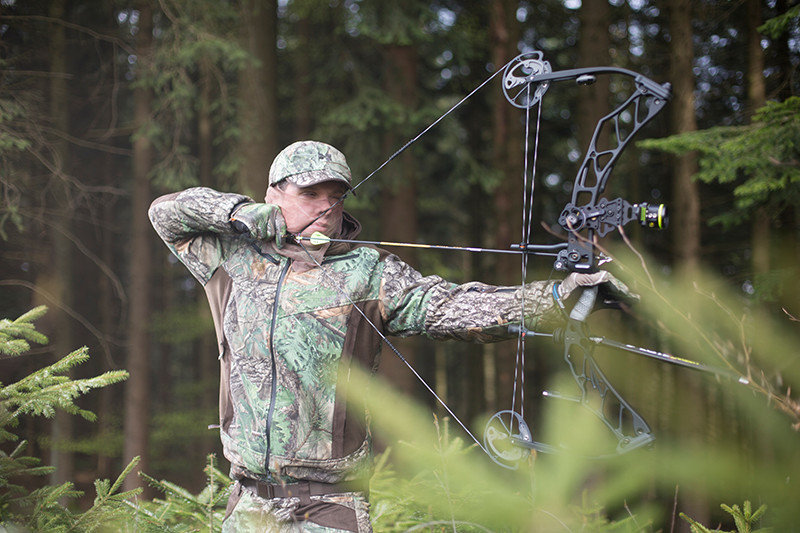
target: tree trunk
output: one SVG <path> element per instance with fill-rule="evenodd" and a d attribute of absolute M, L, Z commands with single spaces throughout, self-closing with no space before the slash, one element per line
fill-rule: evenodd
<path fill-rule="evenodd" d="M 311 83 L 311 57 L 309 47 L 304 47 L 295 57 L 294 65 L 296 74 L 295 81 L 297 89 L 294 93 L 295 105 L 295 136 L 297 140 L 307 139 L 310 134 L 313 125 L 311 95 L 313 91 Z M 301 43 L 309 43 L 313 42 L 312 24 L 308 13 L 305 13 L 296 24 Z"/>
<path fill-rule="evenodd" d="M 700 206 L 698 185 L 693 178 L 698 169 L 696 153 L 676 157 L 673 175 L 672 202 L 672 227 L 681 229 L 673 232 L 674 237 L 673 246 L 677 272 L 690 280 L 699 267 L 700 243 Z M 670 77 L 674 90 L 674 96 L 671 104 L 673 133 L 682 133 L 696 130 L 693 65 L 692 1 L 688 0 L 669 0 L 669 21 L 671 61 Z M 680 504 L 685 512 L 702 523 L 709 522 L 709 504 L 701 494 L 689 492 L 683 495 Z M 682 420 L 682 425 L 707 436 L 704 423 L 708 409 L 695 409 Z M 691 376 L 683 379 L 687 394 L 685 400 L 697 406 L 706 406 L 705 399 L 692 385 Z"/>
<path fill-rule="evenodd" d="M 53 245 L 51 281 L 53 294 L 60 304 L 66 308 L 72 307 L 73 297 L 71 289 L 73 268 L 72 245 L 67 236 L 71 233 L 72 223 L 71 194 L 68 180 L 62 175 L 68 172 L 69 151 L 65 140 L 60 136 L 53 144 L 57 173 L 51 178 L 55 185 L 55 215 L 51 221 L 50 233 Z M 68 61 L 65 28 L 62 24 L 53 24 L 51 38 L 50 70 L 54 75 L 50 77 L 50 114 L 54 128 L 65 135 L 69 129 L 69 99 L 67 83 Z M 51 451 L 50 464 L 55 468 L 50 478 L 53 485 L 72 480 L 74 467 L 72 452 L 59 450 L 59 445 L 72 439 L 73 416 L 59 409 L 53 419 L 52 432 L 53 447 Z M 74 349 L 73 342 L 72 321 L 63 309 L 53 310 L 53 345 L 56 360 L 62 358 Z M 66 11 L 66 0 L 55 0 L 50 5 L 49 16 L 56 20 L 64 20 Z"/>
<path fill-rule="evenodd" d="M 201 186 L 214 188 L 216 184 L 213 178 L 213 130 L 211 116 L 212 88 L 212 77 L 208 61 L 202 61 L 200 67 L 201 87 L 198 117 L 198 145 L 200 165 L 199 172 Z M 197 355 L 200 359 L 200 380 L 203 385 L 200 402 L 204 412 L 213 413 L 219 394 L 218 380 L 216 339 L 213 328 L 209 328 L 198 339 Z M 218 438 L 214 432 L 208 431 L 203 441 L 203 447 L 198 451 L 205 455 L 212 451 Z M 204 291 L 198 291 L 197 304 L 203 315 L 211 324 L 211 314 Z M 206 425 L 212 425 L 218 422 L 212 417 Z"/>
<path fill-rule="evenodd" d="M 416 170 L 415 158 L 410 150 L 406 150 L 398 158 L 385 168 L 381 191 L 380 234 L 382 239 L 403 242 L 416 242 L 418 238 Z M 417 76 L 418 58 L 416 49 L 412 46 L 396 45 L 385 45 L 383 54 L 384 60 L 383 80 L 384 90 L 406 110 L 411 111 L 415 110 L 418 104 L 418 80 Z M 419 390 L 415 378 L 395 355 L 386 353 L 382 358 L 383 372 L 400 388 L 410 393 Z M 421 372 L 427 374 L 424 369 L 419 367 L 416 355 L 418 344 L 417 339 L 396 339 L 392 341 L 411 364 Z M 384 153 L 393 153 L 404 139 L 393 131 L 388 131 L 384 140 Z M 413 266 L 418 266 L 418 255 L 414 249 L 403 250 L 403 259 Z"/>
<path fill-rule="evenodd" d="M 279 150 L 277 136 L 277 51 L 276 46 L 277 4 L 276 0 L 247 0 L 242 3 L 241 15 L 244 39 L 244 47 L 250 54 L 253 61 L 240 72 L 240 114 L 242 161 L 239 183 L 240 192 L 251 195 L 254 199 L 263 199 L 266 190 L 269 166 Z"/>
<path fill-rule="evenodd" d="M 130 275 L 130 303 L 128 325 L 129 336 L 126 367 L 130 374 L 125 390 L 124 449 L 123 459 L 127 464 L 133 457 L 140 456 L 138 468 L 125 479 L 124 491 L 143 486 L 137 472 L 148 470 L 149 408 L 149 360 L 150 338 L 148 327 L 150 312 L 151 259 L 150 242 L 152 234 L 147 214 L 151 196 L 148 174 L 152 165 L 153 151 L 151 142 L 145 135 L 135 137 L 133 144 L 132 228 L 129 265 Z M 153 12 L 149 2 L 141 2 L 139 30 L 136 36 L 137 61 L 140 72 L 146 70 L 152 54 L 153 40 Z M 152 93 L 147 87 L 137 87 L 134 91 L 134 131 L 141 131 L 152 116 Z"/>
<path fill-rule="evenodd" d="M 494 198 L 495 222 L 494 241 L 490 246 L 496 248 L 507 248 L 510 244 L 522 241 L 522 184 L 523 160 L 522 137 L 524 133 L 519 123 L 519 110 L 509 104 L 501 94 L 497 94 L 493 103 L 492 116 L 492 166 L 503 173 L 503 180 L 496 190 Z M 517 53 L 518 25 L 515 21 L 516 2 L 507 0 L 493 2 L 490 7 L 490 27 L 492 43 L 492 62 L 498 69 Z M 495 390 L 498 398 L 488 399 L 490 403 L 502 406 L 511 405 L 511 393 L 513 389 L 515 344 L 506 343 L 498 346 L 485 346 L 484 356 L 495 361 L 495 373 L 485 366 L 485 380 L 495 379 L 497 383 L 486 383 L 485 391 Z M 515 258 L 497 257 L 496 277 L 493 281 L 499 284 L 520 284 L 520 263 Z"/>
<path fill-rule="evenodd" d="M 579 45 L 578 50 L 579 56 L 578 67 L 586 67 L 610 64 L 609 49 L 610 45 L 609 30 L 609 4 L 603 0 L 593 2 L 583 2 L 579 11 L 580 23 Z M 598 76 L 596 81 L 592 86 L 581 91 L 579 99 L 578 134 L 579 145 L 583 150 L 587 147 L 594 132 L 595 125 L 608 111 L 609 84 L 610 76 Z"/>
<path fill-rule="evenodd" d="M 764 77 L 764 55 L 761 46 L 762 35 L 757 31 L 761 23 L 761 0 L 747 0 L 747 16 L 748 34 L 747 39 L 748 61 L 748 98 L 747 107 L 750 115 L 766 103 L 766 87 Z M 769 212 L 763 206 L 757 208 L 751 227 L 751 266 L 755 283 L 770 270 L 770 249 L 771 233 Z"/>
<path fill-rule="evenodd" d="M 104 440 L 111 438 L 115 430 L 112 423 L 114 414 L 119 408 L 119 387 L 103 387 L 99 392 L 97 415 L 97 439 Z M 98 280 L 99 290 L 99 310 L 101 314 L 100 329 L 107 338 L 117 337 L 117 326 L 118 308 L 114 301 L 114 290 L 112 286 L 112 280 L 107 276 L 103 276 Z M 102 227 L 100 235 L 101 256 L 104 263 L 109 266 L 114 265 L 114 245 L 116 236 L 113 230 L 115 224 L 118 207 L 114 201 L 105 201 L 102 207 Z M 97 478 L 103 479 L 112 476 L 112 454 L 104 449 L 99 449 L 97 459 Z M 110 187 L 115 177 L 114 170 L 115 164 L 108 155 L 104 155 L 102 167 L 106 185 Z M 102 365 L 103 372 L 114 370 L 112 354 L 103 354 Z M 123 295 L 119 295 L 121 306 L 126 304 Z"/>
<path fill-rule="evenodd" d="M 693 178 L 698 169 L 696 153 L 691 153 L 675 158 L 673 179 L 671 216 L 674 227 L 681 229 L 672 233 L 675 237 L 673 244 L 677 271 L 690 275 L 699 267 L 701 232 L 699 186 Z M 674 97 L 670 107 L 672 111 L 673 133 L 682 133 L 696 130 L 693 65 L 692 1 L 688 0 L 671 0 L 669 5 L 670 43 L 672 63 L 670 76 L 674 90 Z"/>

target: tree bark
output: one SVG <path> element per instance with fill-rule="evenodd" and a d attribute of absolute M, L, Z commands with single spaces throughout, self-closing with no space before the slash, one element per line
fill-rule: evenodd
<path fill-rule="evenodd" d="M 503 180 L 496 190 L 494 196 L 495 222 L 494 241 L 490 247 L 505 248 L 511 243 L 522 241 L 522 215 L 523 131 L 519 123 L 519 110 L 509 104 L 502 95 L 498 94 L 493 102 L 492 115 L 492 166 L 503 173 Z M 498 69 L 510 59 L 517 54 L 519 28 L 515 21 L 516 2 L 508 0 L 498 0 L 490 5 L 490 26 L 492 45 L 492 62 Z M 495 373 L 485 364 L 484 372 L 486 381 L 493 379 L 497 383 L 486 383 L 485 391 L 496 391 L 497 398 L 487 398 L 488 403 L 502 406 L 511 404 L 511 393 L 513 389 L 515 344 L 507 343 L 497 346 L 485 346 L 484 354 L 490 361 L 494 360 Z M 496 277 L 493 281 L 500 284 L 520 284 L 520 263 L 516 260 L 503 257 L 497 259 Z M 527 183 L 530 187 L 530 175 Z"/>
<path fill-rule="evenodd" d="M 103 387 L 99 392 L 97 412 L 97 425 L 96 438 L 103 440 L 110 438 L 114 431 L 112 424 L 112 415 L 119 405 L 114 398 L 118 399 L 117 390 L 113 387 Z M 107 276 L 102 276 L 99 281 L 99 304 L 101 316 L 100 326 L 102 332 L 110 338 L 116 334 L 115 319 L 118 309 L 114 303 L 114 296 L 111 281 Z M 103 262 L 107 265 L 114 265 L 114 244 L 115 236 L 111 229 L 115 224 L 116 207 L 113 202 L 104 202 L 102 209 L 102 215 L 103 227 L 101 235 L 101 255 Z M 109 478 L 112 474 L 112 455 L 103 449 L 98 451 L 96 467 L 98 478 L 102 479 Z M 111 186 L 114 166 L 106 155 L 103 165 L 105 169 L 106 185 Z M 107 354 L 103 358 L 103 372 L 113 370 L 111 357 Z"/>
<path fill-rule="evenodd" d="M 199 172 L 201 186 L 214 188 L 216 184 L 213 175 L 213 126 L 211 118 L 212 88 L 212 77 L 208 60 L 203 60 L 200 66 L 200 103 L 198 115 L 198 145 L 200 165 Z M 210 328 L 199 337 L 197 353 L 200 360 L 200 380 L 203 385 L 200 402 L 204 412 L 213 413 L 219 394 L 217 363 L 215 346 L 216 340 L 213 328 Z M 205 436 L 202 448 L 197 451 L 203 455 L 211 453 L 218 439 L 217 435 L 213 431 L 208 431 Z M 211 324 L 211 315 L 206 296 L 204 291 L 198 291 L 197 298 L 197 305 L 204 318 Z M 208 425 L 212 425 L 217 423 L 213 417 L 208 420 Z"/>
<path fill-rule="evenodd" d="M 416 176 L 416 163 L 413 153 L 407 149 L 393 163 L 385 168 L 381 191 L 380 234 L 382 239 L 403 242 L 416 242 L 418 238 L 418 220 L 416 206 L 417 197 Z M 414 45 L 385 45 L 383 53 L 384 60 L 383 81 L 384 89 L 389 96 L 402 105 L 405 110 L 414 111 L 418 105 L 418 56 Z M 395 355 L 386 353 L 383 358 L 383 372 L 388 375 L 397 386 L 409 393 L 418 390 L 415 378 Z M 417 339 L 395 339 L 393 342 L 415 368 L 419 367 L 416 355 L 418 344 Z M 388 131 L 384 140 L 384 153 L 394 153 L 401 141 L 401 137 L 393 131 Z M 403 259 L 413 266 L 418 266 L 418 255 L 414 249 L 403 250 Z M 423 368 L 418 369 L 426 373 Z"/>
<path fill-rule="evenodd" d="M 688 0 L 671 0 L 669 5 L 670 43 L 672 63 L 670 77 L 673 84 L 674 98 L 671 104 L 673 129 L 673 133 L 682 133 L 696 130 L 693 64 L 694 56 L 692 22 L 692 2 Z M 701 229 L 699 188 L 694 178 L 698 168 L 696 152 L 676 157 L 673 175 L 672 202 L 672 218 L 673 226 L 681 229 L 674 233 L 673 246 L 677 270 L 690 275 L 699 268 Z"/>
<path fill-rule="evenodd" d="M 54 203 L 54 216 L 51 221 L 50 232 L 53 246 L 51 280 L 53 294 L 64 308 L 72 308 L 73 298 L 71 289 L 73 268 L 72 245 L 67 236 L 71 233 L 72 226 L 71 191 L 65 175 L 68 171 L 69 152 L 66 141 L 61 137 L 53 141 L 53 150 L 56 160 L 56 175 L 52 176 L 55 194 Z M 61 24 L 53 24 L 51 38 L 50 71 L 55 74 L 49 80 L 50 114 L 55 131 L 67 134 L 70 124 L 68 87 L 65 75 L 68 71 L 68 52 L 65 27 Z M 73 453 L 59 449 L 59 445 L 72 439 L 73 416 L 59 409 L 53 419 L 50 463 L 54 468 L 51 478 L 51 484 L 59 484 L 72 480 L 74 468 Z M 56 361 L 73 351 L 73 335 L 71 318 L 60 308 L 53 311 L 53 345 Z M 50 4 L 49 15 L 53 20 L 64 20 L 66 13 L 66 0 L 55 0 Z"/>
<path fill-rule="evenodd" d="M 150 336 L 149 332 L 151 269 L 151 258 L 150 241 L 152 234 L 147 212 L 151 199 L 151 193 L 148 175 L 152 167 L 153 151 L 151 140 L 140 134 L 133 142 L 132 230 L 129 265 L 130 275 L 130 301 L 128 327 L 129 334 L 126 367 L 130 374 L 125 390 L 124 457 L 126 464 L 134 457 L 140 456 L 139 466 L 125 479 L 124 490 L 130 490 L 144 485 L 137 473 L 148 469 L 149 405 Z M 139 72 L 146 70 L 152 54 L 153 42 L 153 12 L 149 2 L 141 2 L 140 7 L 139 31 L 136 36 L 137 59 Z M 152 93 L 147 87 L 137 87 L 134 91 L 134 131 L 141 131 L 152 116 Z"/>
<path fill-rule="evenodd" d="M 748 69 L 747 73 L 748 93 L 747 109 L 750 115 L 766 103 L 766 86 L 764 76 L 764 55 L 761 45 L 761 35 L 757 29 L 761 24 L 761 0 L 747 0 L 747 31 Z M 755 282 L 770 270 L 770 250 L 771 232 L 769 211 L 762 206 L 757 208 L 751 224 L 751 266 Z"/>
<path fill-rule="evenodd" d="M 266 191 L 269 166 L 279 150 L 277 135 L 277 53 L 276 45 L 277 27 L 277 0 L 244 0 L 241 14 L 244 39 L 243 47 L 251 54 L 252 62 L 240 72 L 240 114 L 242 162 L 239 181 L 240 192 L 262 200 Z"/>
<path fill-rule="evenodd" d="M 609 30 L 609 21 L 610 11 L 608 2 L 602 1 L 583 2 L 579 11 L 580 25 L 580 32 L 578 46 L 579 57 L 578 62 L 578 67 L 586 67 L 610 64 L 609 49 L 610 45 Z M 594 132 L 595 125 L 608 111 L 608 104 L 610 76 L 598 76 L 596 81 L 590 88 L 580 91 L 579 103 L 578 132 L 579 145 L 583 148 L 587 147 Z"/>
<path fill-rule="evenodd" d="M 294 64 L 296 73 L 295 77 L 297 90 L 294 94 L 295 102 L 295 135 L 297 140 L 307 139 L 310 134 L 313 125 L 311 96 L 312 92 L 311 77 L 312 66 L 311 61 L 310 47 L 303 47 L 300 53 L 296 54 Z M 296 24 L 301 43 L 309 43 L 313 41 L 312 25 L 308 13 L 305 13 Z"/>
<path fill-rule="evenodd" d="M 674 231 L 673 247 L 675 258 L 675 271 L 690 280 L 699 267 L 700 245 L 700 211 L 699 186 L 693 178 L 698 169 L 696 152 L 675 158 L 673 176 L 671 225 L 681 231 Z M 694 56 L 692 22 L 692 2 L 688 0 L 671 0 L 669 4 L 670 53 L 671 59 L 670 77 L 674 91 L 673 101 L 670 105 L 673 133 L 682 133 L 696 130 L 693 65 Z M 680 504 L 685 512 L 702 523 L 709 520 L 708 503 L 702 494 L 689 492 L 682 497 Z M 696 431 L 707 436 L 706 425 L 708 409 L 695 409 L 681 421 L 683 427 L 691 427 Z M 692 386 L 691 375 L 682 380 L 687 391 L 684 400 L 694 405 L 707 407 L 706 398 Z"/>

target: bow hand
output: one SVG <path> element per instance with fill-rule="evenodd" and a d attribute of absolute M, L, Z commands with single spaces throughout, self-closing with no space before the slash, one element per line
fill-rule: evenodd
<path fill-rule="evenodd" d="M 572 272 L 558 285 L 557 290 L 558 297 L 562 300 L 567 300 L 578 287 L 598 287 L 599 302 L 605 307 L 614 308 L 619 308 L 625 305 L 630 305 L 639 302 L 640 296 L 629 289 L 629 287 L 608 271 L 601 270 L 596 272 L 590 273 Z"/>

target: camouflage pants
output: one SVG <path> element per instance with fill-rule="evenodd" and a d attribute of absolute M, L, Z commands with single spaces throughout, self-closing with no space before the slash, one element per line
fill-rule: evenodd
<path fill-rule="evenodd" d="M 264 499 L 255 494 L 237 482 L 232 490 L 225 519 L 222 526 L 222 533 L 245 532 L 265 532 L 288 533 L 310 532 L 329 533 L 346 532 L 371 533 L 372 529 L 369 517 L 369 504 L 362 492 L 351 492 L 338 494 L 314 495 L 304 498 L 295 497 Z"/>

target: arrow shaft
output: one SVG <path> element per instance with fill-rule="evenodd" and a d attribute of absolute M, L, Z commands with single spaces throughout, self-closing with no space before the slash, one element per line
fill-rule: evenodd
<path fill-rule="evenodd" d="M 408 243 L 385 241 L 372 241 L 362 240 L 340 239 L 325 237 L 324 240 L 328 242 L 334 242 L 393 247 L 402 247 L 422 249 L 431 249 L 457 251 L 497 253 L 512 254 L 518 255 L 531 252 L 519 250 L 509 250 L 474 247 L 468 247 L 414 243 Z M 309 241 L 313 241 L 315 237 L 299 236 L 295 236 L 295 239 Z M 539 252 L 540 255 L 558 255 L 554 253 L 547 253 Z"/>
<path fill-rule="evenodd" d="M 749 380 L 737 373 L 724 369 L 711 367 L 698 362 L 658 351 L 629 344 L 623 343 L 600 336 L 591 336 L 587 339 L 596 344 L 601 344 L 609 347 L 643 356 L 667 363 L 717 375 L 731 378 L 742 384 L 749 384 Z M 511 325 L 508 329 L 510 333 L 514 334 L 521 333 L 524 335 L 529 335 L 553 337 L 553 334 L 536 332 L 518 325 Z"/>
<path fill-rule="evenodd" d="M 588 339 L 596 344 L 600 344 L 661 361 L 695 370 L 732 378 L 743 384 L 749 383 L 750 381 L 736 373 L 723 369 L 711 367 L 698 362 L 650 349 L 640 347 L 596 336 L 592 336 Z"/>

